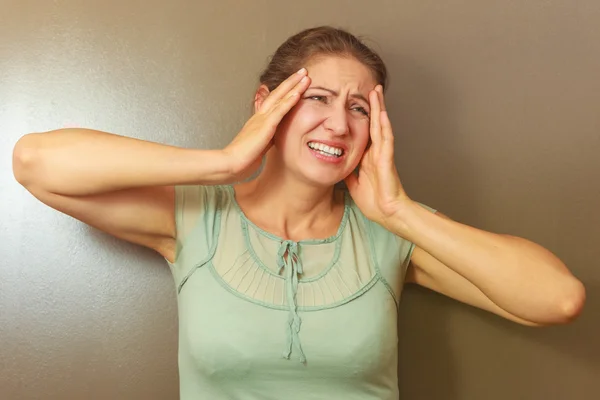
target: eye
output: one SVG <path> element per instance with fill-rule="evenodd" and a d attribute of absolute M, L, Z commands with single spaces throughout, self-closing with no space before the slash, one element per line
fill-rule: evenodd
<path fill-rule="evenodd" d="M 365 108 L 360 106 L 355 106 L 357 107 L 352 108 L 352 110 L 355 110 L 363 114 L 368 117 L 369 117 L 369 113 L 368 112 Z"/>
<path fill-rule="evenodd" d="M 314 100 L 327 104 L 328 101 L 327 96 L 319 95 L 311 95 L 313 96 L 308 96 L 304 98 L 307 99 Z M 369 117 L 369 113 L 364 107 L 360 106 L 355 106 L 350 110 L 357 111 L 367 117 Z"/>
<path fill-rule="evenodd" d="M 308 96 L 307 99 L 310 99 L 319 101 L 324 102 L 326 101 L 326 97 L 324 96 L 315 95 L 313 96 Z"/>

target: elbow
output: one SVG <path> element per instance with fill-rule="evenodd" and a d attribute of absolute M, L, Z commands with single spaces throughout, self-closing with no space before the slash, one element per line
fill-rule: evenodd
<path fill-rule="evenodd" d="M 570 285 L 569 291 L 568 289 L 561 303 L 559 309 L 562 316 L 562 323 L 569 323 L 575 320 L 582 312 L 586 301 L 586 292 L 584 284 L 575 278 L 571 278 L 574 280 Z"/>
<path fill-rule="evenodd" d="M 13 174 L 17 182 L 18 182 L 25 187 L 27 187 L 32 183 L 32 179 L 34 175 L 35 166 L 38 160 L 38 153 L 34 140 L 35 134 L 27 134 L 20 138 L 15 145 L 13 150 L 12 161 Z"/>
<path fill-rule="evenodd" d="M 586 301 L 586 291 L 584 285 L 580 281 L 573 277 L 572 277 L 566 285 L 567 287 L 561 296 L 557 296 L 557 300 L 554 302 L 552 315 L 554 316 L 549 321 L 545 321 L 542 325 L 561 325 L 568 324 L 577 319 L 582 312 Z"/>
<path fill-rule="evenodd" d="M 584 285 L 574 277 L 570 277 L 562 294 L 556 297 L 554 301 L 546 303 L 544 312 L 543 312 L 535 318 L 529 318 L 517 321 L 526 326 L 539 327 L 545 327 L 568 324 L 576 320 L 582 312 L 586 301 L 586 291 Z"/>

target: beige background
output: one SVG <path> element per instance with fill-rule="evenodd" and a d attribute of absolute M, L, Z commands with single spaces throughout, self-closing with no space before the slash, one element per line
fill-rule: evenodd
<path fill-rule="evenodd" d="M 68 126 L 82 126 L 165 143 L 209 148 L 225 146 L 246 120 L 258 76 L 268 57 L 284 39 L 302 29 L 329 23 L 369 37 L 388 65 L 392 76 L 388 102 L 397 138 L 397 158 L 402 180 L 409 194 L 459 220 L 484 229 L 523 236 L 547 246 L 564 260 L 588 288 L 588 304 L 582 317 L 571 326 L 542 329 L 525 328 L 422 290 L 410 288 L 403 297 L 400 322 L 400 391 L 403 399 L 491 400 L 520 399 L 600 399 L 600 269 L 600 4 L 597 0 L 511 1 L 282 1 L 0 0 L 0 398 L 5 399 L 176 399 L 178 395 L 176 343 L 177 323 L 175 290 L 165 263 L 150 251 L 118 241 L 41 205 L 12 179 L 11 148 L 22 134 Z"/>

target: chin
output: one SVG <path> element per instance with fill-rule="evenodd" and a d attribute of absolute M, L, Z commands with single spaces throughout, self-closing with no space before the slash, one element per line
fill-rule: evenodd
<path fill-rule="evenodd" d="M 340 174 L 338 170 L 337 172 L 331 171 L 324 171 L 317 168 L 310 168 L 307 166 L 301 166 L 300 171 L 301 179 L 306 182 L 312 186 L 323 187 L 330 187 L 334 186 L 344 179 L 349 174 Z"/>

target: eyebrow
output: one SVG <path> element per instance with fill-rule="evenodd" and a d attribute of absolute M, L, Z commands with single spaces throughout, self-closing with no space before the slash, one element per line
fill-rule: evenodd
<path fill-rule="evenodd" d="M 318 89 L 326 91 L 330 93 L 334 96 L 339 96 L 339 93 L 335 91 L 334 90 L 319 86 L 312 86 L 314 87 L 310 87 L 306 90 L 311 89 Z M 358 93 L 354 93 L 350 95 L 350 97 L 360 99 L 370 105 L 370 103 L 362 94 Z"/>

